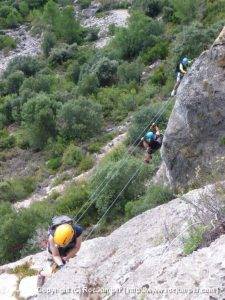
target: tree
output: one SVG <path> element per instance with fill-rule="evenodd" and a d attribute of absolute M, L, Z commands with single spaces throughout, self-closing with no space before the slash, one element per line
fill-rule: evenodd
<path fill-rule="evenodd" d="M 102 87 L 111 85 L 116 82 L 117 65 L 118 65 L 117 61 L 108 59 L 108 58 L 103 57 L 95 66 L 94 71 L 94 73 L 96 73 L 100 86 L 102 86 Z"/>
<path fill-rule="evenodd" d="M 145 13 L 147 15 L 151 17 L 155 17 L 162 11 L 163 5 L 163 1 L 159 0 L 134 0 L 133 4 L 134 6 L 134 7 L 142 9 Z"/>
<path fill-rule="evenodd" d="M 43 38 L 42 45 L 41 44 L 43 52 L 46 58 L 49 54 L 52 48 L 56 45 L 56 40 L 57 42 L 55 34 L 51 32 L 46 32 Z"/>
<path fill-rule="evenodd" d="M 143 70 L 143 66 L 139 61 L 135 61 L 131 63 L 126 62 L 122 63 L 118 68 L 118 79 L 121 84 L 128 84 L 128 83 L 133 81 L 139 84 L 140 83 L 141 75 Z"/>
<path fill-rule="evenodd" d="M 111 50 L 114 55 L 119 58 L 126 59 L 124 60 L 129 60 L 137 56 L 139 52 L 148 47 L 154 46 L 157 41 L 157 37 L 161 35 L 163 31 L 163 26 L 161 22 L 150 18 L 138 11 L 133 13 L 129 20 L 129 26 L 126 28 L 122 28 L 118 30 L 112 43 L 109 47 L 116 50 Z"/>
<path fill-rule="evenodd" d="M 99 82 L 97 76 L 94 74 L 89 74 L 91 75 L 86 75 L 79 83 L 79 93 L 84 96 L 86 96 L 95 93 L 99 86 Z"/>
<path fill-rule="evenodd" d="M 85 140 L 90 138 L 99 134 L 101 130 L 103 120 L 102 115 L 102 110 L 100 105 L 88 100 L 82 99 L 77 100 L 72 100 L 68 102 L 63 105 L 61 110 L 58 115 L 58 128 L 62 135 L 64 137 L 68 139 L 73 139 L 75 138 L 81 140 Z"/>
<path fill-rule="evenodd" d="M 143 167 L 140 172 L 124 190 L 122 194 L 119 195 L 119 193 L 140 167 L 140 163 L 137 159 L 130 158 L 125 161 L 123 159 L 116 161 L 109 161 L 102 165 L 94 175 L 91 180 L 91 189 L 95 190 L 104 179 L 109 177 L 113 169 L 118 170 L 104 190 L 98 197 L 96 201 L 96 207 L 98 210 L 99 215 L 102 215 L 107 209 L 112 202 L 118 197 L 111 210 L 107 213 L 107 218 L 112 220 L 116 216 L 124 214 L 125 206 L 128 201 L 136 200 L 141 195 L 145 192 L 145 181 L 147 177 L 147 168 Z"/>
<path fill-rule="evenodd" d="M 75 83 L 77 83 L 79 79 L 80 70 L 80 66 L 78 62 L 79 61 L 74 61 L 73 63 L 69 65 L 67 72 L 69 78 Z"/>
<path fill-rule="evenodd" d="M 198 5 L 199 5 L 199 0 L 187 0 L 183 1 L 177 0 L 173 0 L 172 3 L 174 8 L 175 14 L 176 17 L 183 23 L 188 23 L 194 19 L 196 17 Z"/>
<path fill-rule="evenodd" d="M 59 34 L 62 39 L 67 43 L 71 44 L 77 42 L 75 43 L 80 44 L 82 40 L 83 30 L 79 22 L 74 16 L 74 9 L 72 6 L 68 6 L 63 10 L 62 11 L 60 21 L 60 27 L 61 29 Z"/>
<path fill-rule="evenodd" d="M 13 59 L 10 62 L 7 67 L 6 71 L 4 72 L 4 76 L 6 77 L 10 74 L 18 70 L 23 72 L 26 76 L 32 76 L 34 75 L 40 70 L 41 66 L 41 65 L 37 58 L 36 58 L 29 56 L 18 56 Z"/>
<path fill-rule="evenodd" d="M 15 71 L 15 72 L 10 74 L 7 79 L 7 92 L 10 93 L 18 93 L 21 85 L 22 85 L 23 82 L 25 77 L 23 72 L 21 71 Z"/>
<path fill-rule="evenodd" d="M 59 39 L 65 42 L 70 44 L 75 43 L 75 42 L 79 44 L 82 40 L 83 30 L 79 22 L 74 16 L 74 10 L 72 6 L 67 6 L 64 8 L 60 9 L 59 7 L 54 1 L 50 0 L 51 1 L 48 1 L 44 8 L 43 19 L 46 26 L 49 29 L 56 35 L 57 39 Z"/>
<path fill-rule="evenodd" d="M 59 104 L 53 100 L 52 100 L 45 94 L 38 94 L 37 96 L 29 100 L 23 105 L 22 110 L 22 118 L 24 126 L 27 130 L 29 134 L 29 141 L 31 146 L 36 149 L 42 149 L 47 142 L 48 138 L 55 137 L 56 133 L 56 117 L 57 109 L 59 108 Z"/>

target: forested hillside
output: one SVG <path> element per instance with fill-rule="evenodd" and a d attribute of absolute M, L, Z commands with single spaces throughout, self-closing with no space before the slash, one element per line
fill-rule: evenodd
<path fill-rule="evenodd" d="M 6 58 L 19 47 L 20 41 L 8 33 L 25 26 L 27 32 L 40 42 L 41 54 L 26 56 L 19 54 L 9 61 L 1 76 L 0 85 L 0 234 L 0 264 L 6 263 L 40 250 L 43 237 L 52 217 L 57 214 L 66 214 L 79 217 L 85 201 L 91 203 L 80 222 L 86 228 L 91 228 L 106 211 L 111 202 L 119 195 L 118 201 L 103 220 L 94 235 L 107 233 L 128 219 L 146 210 L 168 201 L 173 198 L 173 192 L 168 188 L 157 185 L 149 184 L 160 164 L 160 153 L 155 154 L 149 165 L 142 164 L 144 152 L 136 146 L 148 124 L 156 120 L 155 115 L 161 111 L 157 122 L 161 129 L 165 130 L 173 105 L 173 99 L 169 98 L 175 82 L 175 67 L 182 57 L 186 56 L 193 60 L 209 47 L 218 35 L 225 23 L 225 1 L 201 0 L 139 0 L 127 1 L 99 0 L 94 17 L 100 20 L 108 17 L 113 10 L 126 10 L 130 14 L 125 27 L 121 27 L 111 23 L 108 27 L 108 41 L 105 47 L 95 47 L 99 37 L 100 27 L 85 26 L 83 21 L 84 11 L 94 5 L 88 0 L 48 0 L 3 0 L 0 4 L 0 48 L 2 57 Z M 109 153 L 98 166 L 90 179 L 70 186 L 63 194 L 53 193 L 46 199 L 23 210 L 16 210 L 13 205 L 17 202 L 25 199 L 48 184 L 50 179 L 55 178 L 55 186 L 92 168 L 102 147 L 119 133 L 117 129 L 130 121 L 126 142 Z M 120 194 L 129 179 L 139 167 L 139 172 L 130 185 Z M 101 190 L 101 183 L 111 178 L 110 182 Z"/>

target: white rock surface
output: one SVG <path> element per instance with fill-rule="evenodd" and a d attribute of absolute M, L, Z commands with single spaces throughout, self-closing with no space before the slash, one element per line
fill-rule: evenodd
<path fill-rule="evenodd" d="M 5 33 L 6 34 L 12 37 L 17 40 L 17 45 L 16 49 L 9 51 L 9 53 L 5 54 L 4 51 L 0 51 L 0 75 L 2 75 L 8 64 L 12 59 L 18 56 L 35 56 L 41 53 L 40 43 L 40 39 L 37 38 L 32 36 L 28 31 L 26 26 L 22 24 L 18 29 L 14 30 L 6 30 Z"/>
<path fill-rule="evenodd" d="M 127 22 L 129 18 L 130 15 L 127 9 L 118 9 L 116 10 L 112 10 L 107 12 L 105 17 L 99 18 L 95 17 L 97 16 L 91 16 L 87 18 L 83 18 L 82 21 L 82 25 L 85 27 L 92 28 L 96 28 L 100 29 L 98 34 L 99 40 L 95 43 L 95 47 L 98 48 L 102 48 L 106 46 L 110 41 L 112 37 L 109 37 L 109 29 L 108 31 L 109 25 L 113 24 L 118 27 L 125 27 L 127 26 Z"/>
<path fill-rule="evenodd" d="M 22 298 L 27 299 L 33 296 L 37 295 L 38 291 L 37 284 L 37 276 L 29 276 L 31 277 L 26 277 L 21 280 L 19 286 L 19 296 Z"/>
<path fill-rule="evenodd" d="M 3 300 L 11 300 L 16 299 L 15 294 L 15 293 L 17 289 L 17 284 L 18 280 L 17 275 L 4 273 L 0 275 L 0 299 Z"/>
<path fill-rule="evenodd" d="M 82 21 L 83 25 L 86 27 L 96 27 L 100 29 L 99 36 L 100 37 L 104 37 L 107 35 L 108 31 L 108 26 L 112 24 L 114 24 L 119 27 L 123 27 L 127 25 L 127 20 L 129 17 L 130 16 L 128 10 L 124 9 L 119 9 L 117 10 L 112 10 L 107 12 L 106 16 L 101 18 L 97 18 L 96 16 L 93 16 Z"/>
<path fill-rule="evenodd" d="M 224 197 L 221 198 L 221 189 L 225 184 L 222 182 L 189 192 L 183 196 L 146 212 L 130 220 L 108 236 L 97 238 L 83 242 L 82 247 L 76 258 L 72 259 L 68 264 L 49 279 L 40 291 L 37 299 L 63 299 L 81 299 L 81 294 L 86 297 L 93 293 L 100 294 L 103 299 L 110 299 L 101 291 L 105 290 L 111 295 L 111 299 L 119 300 L 130 299 L 151 299 L 192 300 L 225 299 L 225 250 L 225 236 L 223 235 L 208 247 L 199 250 L 186 257 L 183 253 L 183 239 L 196 221 L 194 217 L 196 213 L 196 205 L 202 210 L 202 202 L 212 198 L 215 206 L 221 205 L 221 210 L 224 203 Z M 23 259 L 15 263 L 2 266 L 0 272 L 5 272 L 28 261 L 32 268 L 41 270 L 47 257 L 45 252 L 37 254 Z M 148 295 L 141 295 L 147 287 Z M 214 217 L 208 214 L 208 222 Z M 26 284 L 28 279 L 24 280 Z"/>

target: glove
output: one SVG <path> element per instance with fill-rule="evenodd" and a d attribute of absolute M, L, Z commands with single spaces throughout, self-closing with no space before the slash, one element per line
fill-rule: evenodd
<path fill-rule="evenodd" d="M 62 269 L 64 267 L 64 263 L 63 265 L 58 266 L 58 270 Z"/>

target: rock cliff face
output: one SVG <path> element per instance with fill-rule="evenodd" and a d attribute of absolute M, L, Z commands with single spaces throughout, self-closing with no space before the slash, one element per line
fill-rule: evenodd
<path fill-rule="evenodd" d="M 220 168 L 225 156 L 225 148 L 224 144 L 225 138 L 225 28 L 213 45 L 210 50 L 204 52 L 193 64 L 187 75 L 183 80 L 178 90 L 175 106 L 171 115 L 165 134 L 162 149 L 162 156 L 166 166 L 166 172 L 171 185 L 175 187 L 181 187 L 194 182 L 197 174 L 202 173 L 206 174 L 211 173 L 214 168 Z"/>
<path fill-rule="evenodd" d="M 113 299 L 117 300 L 130 299 L 196 299 L 207 300 L 210 296 L 216 299 L 223 299 L 225 295 L 224 287 L 225 255 L 224 247 L 225 243 L 225 235 L 219 238 L 207 248 L 200 249 L 188 256 L 183 255 L 183 239 L 187 234 L 187 229 L 195 223 L 196 205 L 200 205 L 203 199 L 214 197 L 214 205 L 221 203 L 220 194 L 216 185 L 209 185 L 204 188 L 192 191 L 182 197 L 148 211 L 132 219 L 116 230 L 109 236 L 92 239 L 84 242 L 81 249 L 76 258 L 72 259 L 64 268 L 53 275 L 39 291 L 38 300 L 55 299 L 85 299 L 92 294 L 96 294 L 96 298 L 88 299 Z M 46 253 L 42 252 L 13 263 L 0 267 L 0 299 L 14 299 L 14 295 L 29 299 L 37 294 L 37 289 L 35 285 L 36 276 L 27 277 L 21 280 L 15 275 L 9 274 L 11 269 L 29 262 L 32 268 L 39 270 L 44 264 Z M 104 294 L 105 290 L 109 295 Z M 149 294 L 144 294 L 147 290 Z M 210 215 L 207 220 L 210 221 Z"/>

